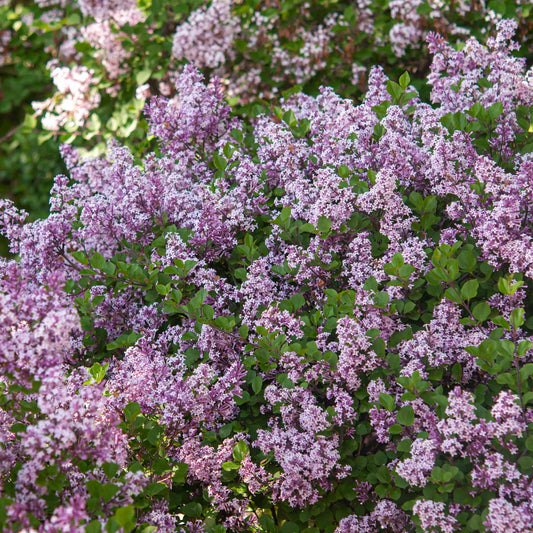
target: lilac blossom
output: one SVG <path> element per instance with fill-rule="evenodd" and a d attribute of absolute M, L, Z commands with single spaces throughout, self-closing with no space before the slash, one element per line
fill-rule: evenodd
<path fill-rule="evenodd" d="M 457 530 L 456 526 L 457 522 L 453 516 L 446 514 L 445 509 L 445 505 L 441 502 L 436 502 L 429 500 L 417 500 L 413 508 L 413 513 L 418 516 L 423 531 L 428 533 L 440 531 L 444 533 L 451 533 Z"/>
<path fill-rule="evenodd" d="M 75 128 L 83 126 L 90 114 L 100 103 L 101 98 L 95 87 L 97 81 L 94 77 L 94 72 L 83 66 L 75 66 L 71 68 L 60 66 L 57 60 L 51 60 L 47 66 L 58 91 L 54 96 L 42 102 L 33 102 L 33 107 L 38 115 L 42 115 L 43 128 L 56 132 L 63 128 Z"/>
<path fill-rule="evenodd" d="M 489 503 L 489 510 L 485 524 L 491 533 L 517 533 L 526 531 L 530 528 L 532 516 L 531 511 L 528 505 L 524 503 L 517 506 L 514 505 L 503 498 L 494 498 Z"/>
<path fill-rule="evenodd" d="M 411 457 L 400 462 L 396 467 L 397 473 L 411 485 L 423 487 L 427 484 L 429 476 L 435 464 L 435 460 L 437 456 L 438 446 L 437 441 L 430 439 L 425 440 L 421 439 L 416 439 L 411 446 Z"/>
<path fill-rule="evenodd" d="M 178 26 L 174 35 L 172 52 L 173 56 L 179 60 L 184 58 L 193 63 L 200 68 L 204 67 L 215 68 L 221 65 L 231 58 L 234 53 L 233 42 L 239 35 L 240 27 L 239 20 L 230 12 L 233 6 L 231 0 L 215 0 L 206 8 L 201 8 L 192 12 L 186 21 Z"/>

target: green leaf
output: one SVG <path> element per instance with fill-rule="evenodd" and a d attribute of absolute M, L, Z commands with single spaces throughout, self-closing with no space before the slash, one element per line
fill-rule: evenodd
<path fill-rule="evenodd" d="M 173 478 L 173 482 L 177 484 L 183 484 L 185 483 L 188 470 L 188 464 L 186 463 L 178 463 L 175 467 L 175 472 Z"/>
<path fill-rule="evenodd" d="M 222 464 L 222 469 L 227 471 L 236 470 L 240 469 L 240 464 L 231 461 L 227 461 Z"/>
<path fill-rule="evenodd" d="M 466 111 L 467 114 L 474 118 L 478 116 L 482 108 L 481 104 L 478 102 L 477 102 L 473 104 L 470 109 Z"/>
<path fill-rule="evenodd" d="M 98 519 L 94 519 L 86 525 L 84 529 L 85 533 L 101 533 L 101 525 L 99 520 Z"/>
<path fill-rule="evenodd" d="M 229 160 L 235 151 L 235 148 L 229 143 L 226 143 L 226 144 L 223 149 L 223 152 L 226 158 Z"/>
<path fill-rule="evenodd" d="M 169 464 L 168 460 L 162 457 L 158 457 L 153 463 L 152 466 L 153 473 L 159 476 L 160 475 L 171 470 L 170 464 Z"/>
<path fill-rule="evenodd" d="M 461 288 L 461 294 L 463 298 L 468 301 L 476 296 L 478 291 L 479 283 L 476 279 L 472 279 L 463 284 Z"/>
<path fill-rule="evenodd" d="M 424 200 L 420 193 L 419 193 L 415 191 L 411 192 L 409 196 L 409 200 L 414 206 L 418 211 L 422 211 L 424 203 Z"/>
<path fill-rule="evenodd" d="M 512 388 L 516 381 L 516 380 L 514 376 L 508 372 L 504 372 L 502 373 L 497 375 L 496 378 L 496 383 L 497 383 L 501 385 L 506 385 Z"/>
<path fill-rule="evenodd" d="M 174 314 L 178 311 L 178 307 L 174 301 L 165 300 L 163 303 L 163 313 L 168 314 Z"/>
<path fill-rule="evenodd" d="M 406 426 L 411 426 L 414 422 L 414 411 L 412 405 L 406 405 L 399 410 L 396 418 L 399 424 Z"/>
<path fill-rule="evenodd" d="M 25 432 L 27 428 L 27 424 L 25 424 L 21 422 L 17 422 L 12 425 L 11 426 L 9 429 L 10 432 L 15 433 L 20 433 Z"/>
<path fill-rule="evenodd" d="M 298 533 L 300 532 L 300 528 L 296 523 L 287 521 L 285 522 L 284 522 L 280 529 L 280 533 Z"/>
<path fill-rule="evenodd" d="M 101 485 L 99 493 L 103 500 L 107 503 L 118 493 L 120 487 L 111 483 L 106 483 Z"/>
<path fill-rule="evenodd" d="M 457 259 L 459 263 L 459 267 L 462 271 L 467 272 L 472 272 L 476 266 L 477 260 L 476 256 L 471 252 L 467 250 L 463 250 L 459 255 Z"/>
<path fill-rule="evenodd" d="M 114 515 L 115 519 L 119 526 L 123 527 L 127 531 L 131 531 L 135 525 L 135 510 L 132 504 L 124 507 L 122 507 L 116 510 Z"/>
<path fill-rule="evenodd" d="M 483 530 L 484 529 L 482 517 L 478 514 L 474 514 L 468 519 L 467 524 L 468 527 L 470 531 L 478 532 Z"/>
<path fill-rule="evenodd" d="M 393 103 L 397 104 L 399 101 L 404 91 L 401 86 L 397 83 L 391 80 L 389 80 L 386 87 L 387 91 L 393 98 Z"/>
<path fill-rule="evenodd" d="M 164 296 L 168 294 L 170 291 L 170 283 L 165 285 L 160 284 L 156 285 L 156 291 L 160 294 Z"/>
<path fill-rule="evenodd" d="M 113 478 L 116 474 L 120 468 L 118 464 L 114 463 L 104 463 L 103 468 L 104 472 L 108 478 L 109 479 Z"/>
<path fill-rule="evenodd" d="M 525 320 L 524 319 L 524 312 L 525 314 L 524 308 L 520 308 L 512 310 L 510 318 L 510 322 L 514 329 L 516 329 L 520 327 L 524 324 Z"/>
<path fill-rule="evenodd" d="M 156 426 L 149 430 L 148 435 L 147 433 L 146 439 L 151 445 L 155 447 L 159 446 L 161 437 L 162 435 L 162 429 L 160 426 L 156 425 Z"/>
<path fill-rule="evenodd" d="M 284 113 L 282 118 L 285 123 L 291 127 L 296 126 L 298 122 L 293 111 L 289 110 Z"/>
<path fill-rule="evenodd" d="M 272 533 L 277 531 L 277 528 L 275 523 L 272 517 L 267 514 L 262 514 L 259 518 L 259 522 L 261 527 L 260 531 L 262 531 L 268 533 L 272 532 Z"/>
<path fill-rule="evenodd" d="M 212 320 L 214 316 L 214 310 L 210 305 L 204 304 L 202 307 L 202 313 L 204 317 L 208 320 Z"/>
<path fill-rule="evenodd" d="M 339 176 L 343 178 L 347 178 L 350 174 L 350 170 L 348 166 L 344 165 L 341 165 L 338 169 L 337 173 L 338 173 Z"/>
<path fill-rule="evenodd" d="M 510 295 L 511 293 L 511 289 L 509 283 L 509 282 L 506 278 L 502 277 L 498 279 L 498 289 L 502 294 L 506 295 Z"/>
<path fill-rule="evenodd" d="M 181 302 L 182 296 L 183 296 L 181 291 L 178 289 L 172 289 L 170 296 L 173 302 L 177 304 L 178 304 Z"/>
<path fill-rule="evenodd" d="M 533 457 L 526 455 L 527 456 L 522 456 L 518 461 L 518 463 L 523 474 L 530 475 L 533 468 Z"/>
<path fill-rule="evenodd" d="M 304 297 L 301 293 L 297 293 L 292 296 L 291 296 L 289 301 L 290 301 L 292 305 L 294 310 L 297 310 L 303 307 L 306 303 L 306 301 Z"/>
<path fill-rule="evenodd" d="M 397 449 L 397 451 L 408 453 L 411 449 L 412 441 L 409 439 L 404 439 L 398 444 Z"/>
<path fill-rule="evenodd" d="M 528 143 L 521 147 L 519 151 L 522 154 L 528 154 L 533 152 L 533 143 Z"/>
<path fill-rule="evenodd" d="M 374 297 L 374 303 L 377 308 L 386 308 L 389 301 L 389 294 L 385 292 L 378 292 Z"/>
<path fill-rule="evenodd" d="M 90 265 L 94 268 L 102 271 L 105 266 L 106 262 L 105 258 L 99 253 L 95 252 L 90 259 Z"/>
<path fill-rule="evenodd" d="M 524 405 L 526 405 L 531 402 L 533 402 L 533 391 L 530 391 L 523 394 L 523 399 Z"/>
<path fill-rule="evenodd" d="M 499 341 L 498 340 L 498 345 L 500 354 L 510 357 L 514 355 L 515 347 L 514 343 L 511 340 L 507 339 L 503 339 Z"/>
<path fill-rule="evenodd" d="M 100 365 L 100 363 L 96 362 L 89 370 L 89 372 L 96 382 L 96 383 L 100 383 L 104 378 L 107 370 L 109 366 L 109 363 L 105 363 L 104 365 Z"/>
<path fill-rule="evenodd" d="M 381 465 L 386 464 L 388 459 L 386 454 L 382 451 L 380 449 L 374 456 L 374 461 L 376 465 Z"/>
<path fill-rule="evenodd" d="M 488 115 L 491 120 L 495 119 L 501 115 L 503 111 L 503 104 L 500 102 L 496 102 L 489 107 L 488 111 Z"/>
<path fill-rule="evenodd" d="M 399 79 L 399 83 L 400 87 L 404 90 L 409 86 L 411 79 L 410 81 L 410 77 L 407 71 L 401 75 Z"/>
<path fill-rule="evenodd" d="M 379 396 L 379 400 L 382 406 L 389 411 L 393 411 L 395 405 L 395 401 L 393 397 L 387 393 L 381 392 Z"/>
<path fill-rule="evenodd" d="M 462 367 L 460 363 L 455 363 L 452 367 L 451 372 L 452 376 L 458 381 L 460 381 L 462 377 Z"/>
<path fill-rule="evenodd" d="M 315 234 L 318 232 L 317 231 L 314 226 L 310 223 L 305 223 L 300 226 L 300 233 L 308 233 Z"/>
<path fill-rule="evenodd" d="M 144 69 L 138 72 L 137 72 L 135 76 L 136 82 L 138 86 L 142 85 L 146 83 L 150 77 L 152 73 L 151 69 Z"/>
<path fill-rule="evenodd" d="M 517 353 L 519 357 L 523 357 L 533 346 L 533 342 L 532 342 L 528 340 L 523 340 L 519 342 L 517 349 Z"/>
<path fill-rule="evenodd" d="M 255 394 L 257 394 L 261 391 L 263 383 L 263 381 L 262 377 L 258 375 L 253 378 L 252 383 L 252 389 Z"/>
<path fill-rule="evenodd" d="M 301 138 L 303 137 L 309 132 L 311 123 L 309 119 L 303 118 L 298 125 L 291 126 L 291 131 L 296 138 Z"/>
<path fill-rule="evenodd" d="M 195 311 L 199 310 L 201 305 L 202 305 L 206 298 L 208 294 L 208 291 L 204 289 L 200 289 L 190 301 L 188 305 L 190 306 L 193 311 Z"/>
<path fill-rule="evenodd" d="M 88 265 L 88 260 L 85 253 L 81 251 L 74 251 L 69 254 L 75 259 L 75 260 L 84 265 Z"/>
<path fill-rule="evenodd" d="M 317 223 L 317 228 L 320 232 L 324 233 L 328 233 L 330 231 L 331 225 L 331 220 L 328 218 L 324 216 L 320 216 Z"/>
<path fill-rule="evenodd" d="M 242 462 L 248 453 L 248 448 L 247 444 L 243 441 L 241 440 L 234 445 L 233 452 L 233 456 L 236 462 Z"/>
<path fill-rule="evenodd" d="M 200 503 L 194 502 L 190 502 L 182 507 L 179 511 L 189 517 L 196 518 L 200 517 L 202 514 L 202 506 Z"/>
<path fill-rule="evenodd" d="M 398 269 L 405 265 L 404 264 L 404 259 L 401 253 L 400 252 L 396 252 L 393 256 L 391 260 L 391 265 L 396 269 Z"/>
<path fill-rule="evenodd" d="M 168 488 L 165 484 L 156 482 L 151 484 L 145 489 L 147 495 L 152 496 L 156 495 Z"/>
<path fill-rule="evenodd" d="M 284 226 L 285 224 L 289 219 L 291 215 L 291 207 L 289 206 L 285 206 L 287 207 L 283 207 L 277 219 L 277 222 Z"/>
<path fill-rule="evenodd" d="M 474 318 L 480 322 L 484 322 L 489 316 L 491 312 L 491 308 L 487 302 L 479 302 L 473 307 L 472 312 Z"/>
<path fill-rule="evenodd" d="M 233 428 L 233 424 L 232 423 L 228 423 L 221 427 L 218 432 L 220 437 L 222 438 L 226 438 L 230 436 L 232 432 Z"/>
<path fill-rule="evenodd" d="M 222 171 L 226 169 L 228 163 L 226 159 L 216 152 L 213 155 L 213 161 L 215 168 Z"/>
<path fill-rule="evenodd" d="M 104 271 L 108 276 L 112 276 L 114 275 L 116 271 L 116 266 L 112 263 L 108 262 L 107 261 L 102 269 L 103 273 Z"/>
<path fill-rule="evenodd" d="M 376 279 L 373 275 L 365 281 L 363 285 L 363 289 L 366 291 L 377 291 L 378 289 L 378 284 Z"/>
<path fill-rule="evenodd" d="M 106 347 L 109 351 L 115 350 L 118 348 L 123 348 L 126 346 L 132 346 L 143 336 L 139 333 L 135 333 L 134 331 L 130 331 L 132 332 L 125 333 L 113 341 L 109 343 Z"/>
<path fill-rule="evenodd" d="M 454 280 L 457 279 L 459 275 L 459 267 L 458 260 L 454 258 L 450 258 L 447 262 L 447 267 L 449 275 L 453 281 Z"/>
<path fill-rule="evenodd" d="M 510 325 L 508 321 L 502 316 L 497 316 L 491 319 L 493 323 L 507 330 L 510 330 Z"/>

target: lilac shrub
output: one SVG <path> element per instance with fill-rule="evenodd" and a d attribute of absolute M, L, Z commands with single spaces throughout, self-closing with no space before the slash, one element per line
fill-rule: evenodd
<path fill-rule="evenodd" d="M 500 22 L 498 36 L 485 47 L 471 40 L 462 52 L 452 51 L 438 35 L 429 37 L 435 55 L 429 80 L 433 105 L 422 102 L 407 73 L 392 82 L 378 66 L 371 69 L 366 97 L 359 106 L 324 87 L 316 97 L 297 92 L 250 125 L 232 115 L 219 79 L 205 80 L 196 68 L 188 66 L 177 79 L 174 98 L 154 97 L 144 110 L 154 149 L 137 160 L 130 150 L 113 142 L 105 158 L 84 159 L 68 144 L 61 150 L 70 175 L 55 177 L 49 218 L 25 224 L 25 214 L 3 200 L 0 225 L 17 259 L 3 260 L 0 287 L 2 326 L 0 331 L 1 423 L 0 523 L 5 531 L 236 531 L 377 532 L 530 531 L 533 515 L 533 373 L 531 301 L 531 141 L 530 73 L 515 56 L 510 23 Z"/>
<path fill-rule="evenodd" d="M 2 499 L 2 527 L 14 531 L 33 527 L 48 531 L 86 531 L 81 524 L 89 521 L 99 502 L 89 498 L 98 487 L 106 487 L 104 509 L 131 504 L 147 482 L 144 472 L 123 471 L 128 462 L 128 437 L 120 428 L 121 416 L 106 399 L 101 378 L 94 379 L 85 367 L 72 368 L 72 358 L 80 329 L 80 317 L 63 291 L 63 278 L 52 273 L 39 284 L 27 278 L 18 264 L 4 261 L 0 293 L 2 310 L 1 349 Z"/>
<path fill-rule="evenodd" d="M 436 30 L 456 49 L 469 36 L 484 44 L 495 34 L 497 22 L 510 17 L 518 23 L 516 40 L 522 44 L 522 55 L 532 60 L 531 5 L 523 0 L 481 1 L 366 0 L 350 1 L 264 0 L 74 0 L 36 0 L 32 1 L 2 0 L 0 4 L 0 115 L 0 195 L 10 197 L 34 217 L 47 215 L 46 199 L 53 175 L 66 171 L 57 156 L 60 143 L 72 144 L 94 157 L 105 153 L 107 141 L 114 139 L 127 146 L 139 157 L 147 147 L 146 124 L 141 110 L 150 97 L 175 96 L 175 82 L 187 64 L 192 62 L 205 76 L 218 75 L 234 110 L 250 118 L 269 111 L 269 104 L 278 105 L 281 97 L 298 83 L 304 93 L 317 96 L 321 85 L 328 85 L 343 97 L 359 97 L 366 91 L 370 65 L 382 65 L 389 76 L 396 77 L 408 69 L 423 100 L 429 95 L 423 83 L 429 68 L 425 37 Z"/>

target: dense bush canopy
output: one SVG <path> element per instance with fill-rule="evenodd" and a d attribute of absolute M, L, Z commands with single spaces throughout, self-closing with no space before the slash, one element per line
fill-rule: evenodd
<path fill-rule="evenodd" d="M 5 531 L 272 532 L 456 532 L 527 533 L 533 525 L 533 154 L 533 72 L 528 69 L 529 7 L 502 2 L 469 6 L 463 3 L 386 2 L 391 17 L 382 19 L 378 0 L 353 4 L 228 2 L 170 4 L 81 1 L 3 6 L 7 13 L 40 13 L 13 30 L 28 32 L 31 51 L 54 33 L 54 45 L 37 53 L 57 55 L 48 66 L 55 80 L 74 79 L 85 99 L 83 106 L 59 83 L 50 99 L 33 105 L 54 136 L 72 135 L 60 149 L 66 172 L 54 177 L 48 217 L 35 219 L 9 199 L 0 200 L 0 231 L 8 239 L 11 258 L 0 259 L 0 528 Z M 367 68 L 360 103 L 353 101 L 352 63 Z M 33 135 L 34 125 L 25 122 L 11 142 Z M 313 55 L 317 36 L 326 36 L 321 62 Z M 339 50 L 345 32 L 357 34 L 351 49 Z M 7 39 L 5 65 L 19 52 Z M 517 20 L 497 16 L 496 10 L 516 9 Z M 157 71 L 149 56 L 169 59 Z M 124 124 L 114 113 L 127 106 Z M 473 24 L 459 32 L 458 19 Z M 428 43 L 427 59 L 416 49 Z M 280 93 L 296 81 L 302 87 Z M 108 140 L 103 156 L 97 145 Z"/>
<path fill-rule="evenodd" d="M 270 111 L 284 92 L 297 89 L 316 97 L 320 86 L 331 86 L 340 97 L 359 98 L 366 90 L 369 69 L 378 64 L 395 80 L 407 69 L 422 99 L 428 101 L 429 93 L 425 81 L 431 61 L 425 41 L 429 32 L 435 31 L 460 48 L 469 36 L 485 42 L 502 18 L 513 18 L 518 23 L 516 39 L 521 45 L 519 54 L 533 60 L 533 10 L 526 0 L 359 0 L 355 2 L 323 0 L 310 2 L 302 0 L 111 0 L 0 0 L 0 194 L 12 198 L 33 217 L 47 216 L 47 199 L 53 176 L 66 171 L 57 153 L 60 143 L 67 142 L 95 156 L 104 154 L 106 143 L 112 138 L 128 146 L 139 157 L 147 147 L 142 107 L 151 96 L 174 96 L 176 78 L 189 61 L 207 76 L 218 75 L 235 113 L 250 117 Z"/>

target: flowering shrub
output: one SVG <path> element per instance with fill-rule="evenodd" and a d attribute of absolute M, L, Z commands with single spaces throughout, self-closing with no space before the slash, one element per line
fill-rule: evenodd
<path fill-rule="evenodd" d="M 190 65 L 177 78 L 174 98 L 154 97 L 145 108 L 146 122 L 158 145 L 137 160 L 128 148 L 112 142 L 105 158 L 84 159 L 68 144 L 61 151 L 70 176 L 55 177 L 49 218 L 25 223 L 25 214 L 3 199 L 0 224 L 17 259 L 2 259 L 0 286 L 0 424 L 0 522 L 4 531 L 195 531 L 367 532 L 530 531 L 533 512 L 533 377 L 531 291 L 533 272 L 531 206 L 533 93 L 524 60 L 512 56 L 514 23 L 504 20 L 486 47 L 473 39 L 457 52 L 435 33 L 428 38 L 434 56 L 429 80 L 433 105 L 421 101 L 406 72 L 395 83 L 377 66 L 369 74 L 369 89 L 359 106 L 323 87 L 317 97 L 297 93 L 251 124 L 231 115 L 220 79 L 207 80 Z"/>
<path fill-rule="evenodd" d="M 219 75 L 232 104 L 243 114 L 250 116 L 269 111 L 269 102 L 275 102 L 297 82 L 306 94 L 317 95 L 319 85 L 331 86 L 342 97 L 360 96 L 365 90 L 369 65 L 382 64 L 388 74 L 396 78 L 407 68 L 419 90 L 430 66 L 423 53 L 428 32 L 435 30 L 456 44 L 472 35 L 484 43 L 502 17 L 514 18 L 519 24 L 517 39 L 523 44 L 522 53 L 530 58 L 533 52 L 530 6 L 522 0 L 481 2 L 369 0 L 354 2 L 259 1 L 139 0 L 78 0 L 70 3 L 63 0 L 4 0 L 0 6 L 0 73 L 2 80 L 0 139 L 2 146 L 0 180 L 10 194 L 33 215 L 45 215 L 46 207 L 41 204 L 51 184 L 51 176 L 65 170 L 55 156 L 60 141 L 74 144 L 95 156 L 104 153 L 107 140 L 116 139 L 130 147 L 136 156 L 145 149 L 146 125 L 140 112 L 149 96 L 173 97 L 176 78 L 187 62 L 192 62 L 207 75 Z M 15 176 L 17 187 L 14 195 L 8 188 Z"/>

